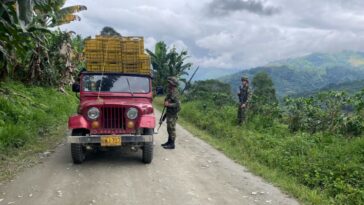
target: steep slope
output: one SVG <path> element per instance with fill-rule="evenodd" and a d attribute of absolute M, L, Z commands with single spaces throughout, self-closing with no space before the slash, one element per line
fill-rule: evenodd
<path fill-rule="evenodd" d="M 240 82 L 240 77 L 243 75 L 248 75 L 251 79 L 256 73 L 264 71 L 270 74 L 274 83 L 279 97 L 283 97 L 289 95 L 294 95 L 320 89 L 331 84 L 337 84 L 364 79 L 364 52 L 345 51 L 337 53 L 329 54 L 317 53 L 311 54 L 300 58 L 290 59 L 274 62 L 264 66 L 242 71 L 231 75 L 220 78 L 223 82 L 229 83 L 232 87 L 233 92 L 237 92 Z"/>

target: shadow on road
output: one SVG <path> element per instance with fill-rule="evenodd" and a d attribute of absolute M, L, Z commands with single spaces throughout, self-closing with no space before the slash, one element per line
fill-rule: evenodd
<path fill-rule="evenodd" d="M 145 166 L 141 160 L 142 153 L 140 150 L 136 152 L 125 150 L 116 149 L 114 150 L 92 152 L 88 153 L 86 160 L 83 162 L 82 166 L 86 166 L 88 165 L 92 166 L 99 165 L 108 166 L 112 165 L 125 166 Z"/>

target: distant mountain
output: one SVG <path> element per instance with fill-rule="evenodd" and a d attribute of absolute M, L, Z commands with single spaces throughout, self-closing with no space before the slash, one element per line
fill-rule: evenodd
<path fill-rule="evenodd" d="M 339 84 L 330 84 L 320 89 L 315 90 L 308 92 L 299 93 L 295 95 L 291 96 L 294 97 L 306 97 L 314 95 L 317 93 L 321 92 L 330 91 L 344 91 L 350 94 L 354 94 L 364 89 L 364 80 L 359 80 L 357 81 L 351 81 Z"/>
<path fill-rule="evenodd" d="M 334 85 L 352 81 L 355 81 L 364 79 L 364 52 L 345 51 L 331 54 L 321 53 L 314 53 L 303 57 L 277 61 L 264 66 L 242 71 L 237 73 L 220 78 L 222 81 L 230 84 L 234 92 L 237 92 L 240 84 L 240 77 L 243 75 L 248 75 L 251 80 L 256 73 L 263 71 L 267 72 L 271 76 L 276 88 L 277 96 L 282 97 L 289 95 L 294 95 L 301 93 L 309 92 L 323 88 L 329 85 Z"/>
<path fill-rule="evenodd" d="M 196 74 L 193 80 L 194 81 L 201 80 L 216 79 L 221 77 L 224 76 L 239 72 L 242 69 L 226 69 L 208 68 L 200 68 Z M 194 69 L 193 69 L 189 71 L 190 77 L 194 71 Z"/>

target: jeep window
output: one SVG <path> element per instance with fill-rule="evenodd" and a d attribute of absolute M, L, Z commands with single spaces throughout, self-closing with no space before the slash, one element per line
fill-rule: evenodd
<path fill-rule="evenodd" d="M 83 76 L 82 83 L 82 91 L 99 92 L 97 91 L 104 92 L 116 92 L 149 93 L 150 91 L 150 79 L 146 77 L 134 76 L 117 75 L 113 74 L 114 75 L 104 75 L 98 74 L 96 75 L 92 74 L 88 74 Z"/>

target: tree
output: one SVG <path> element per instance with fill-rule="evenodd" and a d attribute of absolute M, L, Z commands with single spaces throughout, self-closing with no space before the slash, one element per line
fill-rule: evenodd
<path fill-rule="evenodd" d="M 181 81 L 186 84 L 187 82 L 186 78 L 183 77 L 190 75 L 186 72 L 191 69 L 192 65 L 192 63 L 186 63 L 186 61 L 189 56 L 188 57 L 188 52 L 184 50 L 179 53 L 176 50 L 176 48 L 172 48 L 168 54 L 167 57 L 169 59 L 168 68 L 168 75 L 171 76 L 175 76 Z"/>
<path fill-rule="evenodd" d="M 152 64 L 155 75 L 155 86 L 160 86 L 167 87 L 167 78 L 170 76 L 175 76 L 182 82 L 186 83 L 184 76 L 188 76 L 187 71 L 192 67 L 192 63 L 185 63 L 188 57 L 188 52 L 186 51 L 177 52 L 176 48 L 173 48 L 168 51 L 167 45 L 162 40 L 155 45 L 155 51 L 153 52 L 147 49 L 147 52 L 151 57 Z"/>
<path fill-rule="evenodd" d="M 120 37 L 121 35 L 121 34 L 117 32 L 114 28 L 107 26 L 105 26 L 102 30 L 100 34 L 103 36 L 115 36 Z"/>
<path fill-rule="evenodd" d="M 147 49 L 147 53 L 151 56 L 151 61 L 155 76 L 154 81 L 154 86 L 165 86 L 167 85 L 168 69 L 168 63 L 167 48 L 166 44 L 162 41 L 156 43 L 154 53 L 151 51 Z"/>
<path fill-rule="evenodd" d="M 186 94 L 185 100 L 187 101 L 191 101 L 200 100 L 205 102 L 210 101 L 210 102 L 214 102 L 214 104 L 219 106 L 228 105 L 232 105 L 235 103 L 230 91 L 231 89 L 230 85 L 217 80 L 206 80 L 202 81 L 197 81 L 192 84 L 190 88 Z"/>
<path fill-rule="evenodd" d="M 265 72 L 260 72 L 255 75 L 252 82 L 253 88 L 253 93 L 251 102 L 249 104 L 249 115 L 251 119 L 256 122 L 254 124 L 260 127 L 264 128 L 269 127 L 273 125 L 274 119 L 278 117 L 280 112 L 278 105 L 278 99 L 277 101 L 274 85 L 270 76 Z"/>
<path fill-rule="evenodd" d="M 28 72 L 34 79 L 38 79 L 41 73 L 45 73 L 39 65 L 44 61 L 48 62 L 48 51 L 47 47 L 49 44 L 48 40 L 53 35 L 49 28 L 52 27 L 70 22 L 80 18 L 74 14 L 75 12 L 85 10 L 85 6 L 79 5 L 62 8 L 66 0 L 50 0 L 46 1 L 42 0 L 6 0 L 0 2 L 0 30 L 2 31 L 0 34 L 0 76 L 6 76 L 9 74 L 24 73 Z M 47 66 L 44 66 L 44 68 L 51 69 Z"/>
<path fill-rule="evenodd" d="M 254 89 L 254 93 L 252 97 L 252 101 L 256 104 L 263 105 L 273 105 L 278 103 L 275 90 L 274 85 L 270 76 L 265 72 L 260 72 L 254 76 L 252 83 Z"/>

